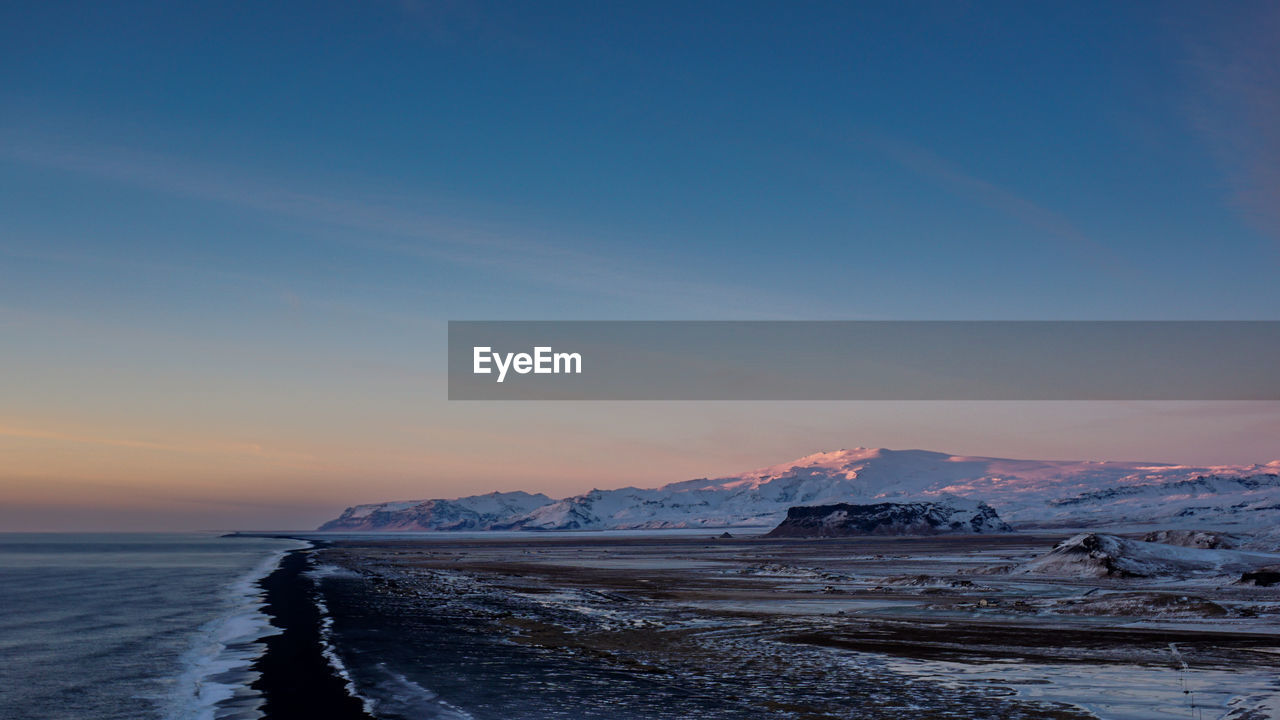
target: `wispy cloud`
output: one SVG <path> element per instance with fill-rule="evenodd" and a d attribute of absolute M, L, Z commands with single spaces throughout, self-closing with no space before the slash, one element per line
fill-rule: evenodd
<path fill-rule="evenodd" d="M 276 464 L 299 468 L 313 465 L 316 459 L 306 454 L 268 449 L 256 443 L 182 444 L 70 433 L 39 428 L 0 424 L 0 437 L 90 445 L 124 449 L 200 455 L 233 456 L 255 458 Z"/>
<path fill-rule="evenodd" d="M 519 231 L 419 210 L 430 202 L 392 202 L 354 198 L 347 193 L 307 191 L 246 173 L 224 170 L 131 148 L 68 144 L 11 130 L 0 130 L 0 157 L 20 163 L 121 183 L 156 193 L 223 204 L 343 231 L 341 241 L 366 251 L 478 269 L 542 285 L 641 303 L 647 306 L 718 317 L 731 313 L 769 318 L 801 315 L 804 310 L 781 297 L 769 299 L 758 289 L 720 285 L 674 271 L 669 263 L 648 263 L 641 257 L 621 257 L 604 252 L 598 238 L 578 237 L 573 243 L 533 239 L 539 232 Z"/>
<path fill-rule="evenodd" d="M 958 196 L 996 211 L 1038 232 L 1046 240 L 1056 243 L 1104 273 L 1131 279 L 1138 270 L 1107 246 L 1084 233 L 1067 217 L 1007 188 L 977 176 L 921 145 L 880 133 L 864 133 L 864 141 L 900 166 Z"/>
<path fill-rule="evenodd" d="M 1192 77 L 1186 104 L 1192 120 L 1219 164 L 1231 188 L 1233 202 L 1255 226 L 1280 240 L 1280 49 L 1280 3 L 1233 4 L 1230 13 L 1216 13 L 1201 26 L 1186 29 L 1185 45 Z"/>

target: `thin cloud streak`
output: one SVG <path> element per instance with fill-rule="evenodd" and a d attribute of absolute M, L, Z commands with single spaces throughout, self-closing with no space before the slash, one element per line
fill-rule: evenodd
<path fill-rule="evenodd" d="M 1115 277 L 1130 280 L 1140 271 L 1105 245 L 1088 236 L 1064 216 L 996 184 L 969 173 L 923 146 L 880 134 L 872 134 L 866 142 L 898 165 L 940 186 L 958 196 L 975 201 L 1039 231 L 1099 270 Z"/>
<path fill-rule="evenodd" d="M 251 457 L 299 469 L 305 469 L 315 462 L 315 458 L 305 454 L 274 451 L 254 443 L 230 443 L 202 446 L 82 435 L 43 429 L 0 424 L 0 437 L 91 445 L 137 450 L 157 451 L 161 452 L 202 455 Z"/>
<path fill-rule="evenodd" d="M 1216 159 L 1231 187 L 1233 203 L 1251 223 L 1280 241 L 1280 53 L 1280 4 L 1264 3 L 1257 12 L 1247 13 L 1247 18 L 1228 25 L 1219 25 L 1218 32 L 1204 39 L 1204 33 L 1197 33 L 1197 39 L 1185 41 L 1192 77 L 1188 105 L 1191 121 Z"/>
<path fill-rule="evenodd" d="M 0 155 L 18 163 L 128 184 L 152 192 L 219 203 L 361 233 L 358 241 L 345 236 L 340 241 L 364 250 L 491 271 L 565 289 L 629 300 L 675 306 L 686 314 L 703 312 L 722 318 L 729 307 L 740 315 L 772 320 L 804 316 L 802 307 L 779 311 L 787 305 L 781 299 L 765 300 L 757 289 L 747 292 L 711 283 L 671 277 L 670 268 L 648 267 L 636 258 L 617 259 L 552 243 L 531 241 L 497 229 L 384 204 L 337 198 L 331 195 L 294 191 L 252 178 L 179 163 L 162 156 L 117 148 L 75 148 L 0 130 Z"/>

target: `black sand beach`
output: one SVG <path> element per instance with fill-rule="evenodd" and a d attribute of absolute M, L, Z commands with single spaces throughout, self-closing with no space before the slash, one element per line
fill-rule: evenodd
<path fill-rule="evenodd" d="M 261 666 L 268 718 L 366 718 L 320 652 L 321 617 L 314 602 L 317 592 L 330 612 L 332 643 L 361 695 L 375 701 L 379 718 L 506 720 L 684 720 L 939 718 L 1055 719 L 1208 717 L 1252 720 L 1267 718 L 1280 693 L 1280 623 L 1273 591 L 1249 587 L 1146 587 L 1131 581 L 1075 581 L 988 574 L 984 569 L 1054 544 L 1054 537 L 1012 536 L 802 541 L 661 536 L 618 538 L 582 536 L 335 540 L 288 556 L 265 582 L 272 615 L 286 633 L 270 639 Z M 1151 618 L 1098 614 L 1094 598 L 1115 592 L 1156 597 Z M 304 572 L 310 561 L 327 569 L 316 581 Z"/>
<path fill-rule="evenodd" d="M 264 713 L 273 720 L 373 720 L 364 711 L 360 701 L 348 694 L 345 684 L 324 656 L 321 636 L 322 618 L 314 596 L 314 582 L 304 574 L 309 567 L 311 550 L 294 550 L 285 556 L 276 570 L 259 583 L 266 593 L 266 612 L 283 632 L 265 639 L 266 650 L 254 666 L 261 676 L 253 686 L 264 694 Z"/>

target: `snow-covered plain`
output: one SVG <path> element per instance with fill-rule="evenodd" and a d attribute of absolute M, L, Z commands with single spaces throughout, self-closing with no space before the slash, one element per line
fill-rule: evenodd
<path fill-rule="evenodd" d="M 1014 528 L 1143 525 L 1249 531 L 1280 526 L 1280 460 L 1258 465 L 1194 466 L 1138 462 L 1021 460 L 951 455 L 932 451 L 858 448 L 810 455 L 793 461 L 725 477 L 677 482 L 653 489 L 625 488 L 590 492 L 556 501 L 538 493 L 493 493 L 449 500 L 400 501 L 354 506 L 320 528 L 332 531 L 530 530 L 637 529 L 715 527 L 770 527 L 783 520 L 789 507 L 821 504 L 933 501 L 952 496 L 988 503 Z"/>

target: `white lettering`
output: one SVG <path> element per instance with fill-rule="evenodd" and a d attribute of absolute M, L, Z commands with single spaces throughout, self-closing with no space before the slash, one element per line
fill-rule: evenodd
<path fill-rule="evenodd" d="M 555 353 L 553 363 L 553 373 L 564 373 L 581 374 L 582 358 L 580 353 Z M 562 361 L 564 369 L 560 369 Z"/>
<path fill-rule="evenodd" d="M 509 371 L 513 370 L 519 374 L 582 374 L 582 357 L 580 353 L 553 352 L 553 348 L 549 346 L 536 346 L 532 355 L 528 353 L 509 353 L 493 352 L 492 348 L 487 346 L 475 346 L 473 350 L 473 374 L 493 374 L 490 364 L 497 369 L 496 383 L 503 383 Z"/>
<path fill-rule="evenodd" d="M 513 353 L 502 354 L 497 352 L 494 356 L 494 362 L 498 369 L 499 373 L 497 380 L 498 383 L 502 383 L 511 365 L 514 355 Z"/>
<path fill-rule="evenodd" d="M 534 360 L 534 374 L 549 374 L 553 372 L 549 363 L 552 358 L 551 352 L 552 348 L 548 346 L 535 347 Z"/>

